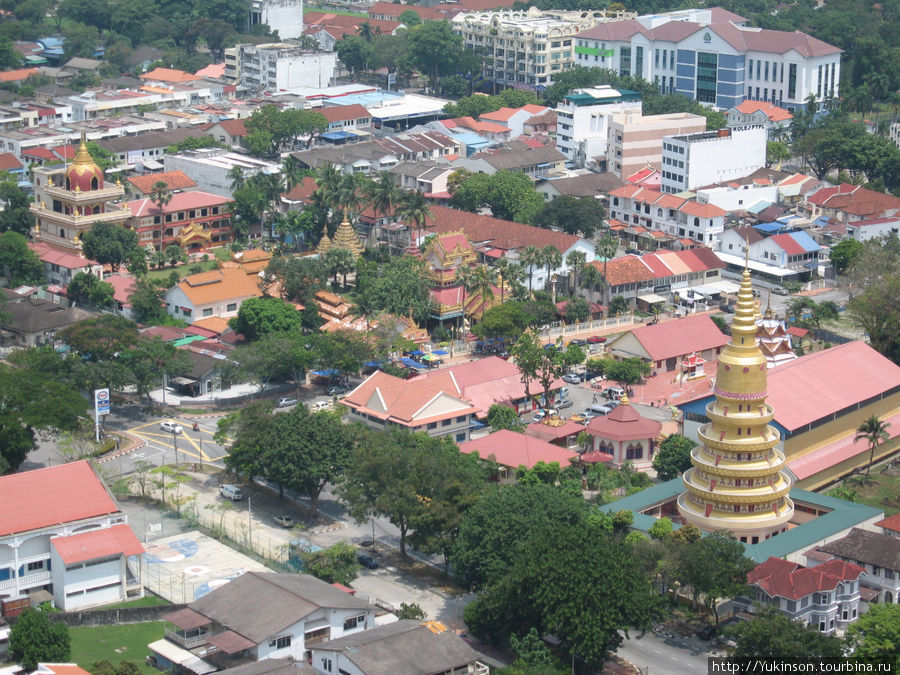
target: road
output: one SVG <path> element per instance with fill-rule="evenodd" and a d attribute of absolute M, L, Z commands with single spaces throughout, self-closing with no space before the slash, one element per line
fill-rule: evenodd
<path fill-rule="evenodd" d="M 708 652 L 710 644 L 695 637 L 686 638 L 680 637 L 671 637 L 656 633 L 648 633 L 638 640 L 633 632 L 630 639 L 626 639 L 616 653 L 640 669 L 644 675 L 693 675 L 707 672 L 708 663 L 707 658 L 716 655 Z"/>

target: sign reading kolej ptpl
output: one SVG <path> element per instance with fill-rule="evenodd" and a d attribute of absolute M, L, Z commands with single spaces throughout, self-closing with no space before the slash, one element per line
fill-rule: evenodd
<path fill-rule="evenodd" d="M 95 414 L 98 415 L 105 415 L 110 413 L 110 393 L 108 388 L 96 389 L 94 392 Z"/>

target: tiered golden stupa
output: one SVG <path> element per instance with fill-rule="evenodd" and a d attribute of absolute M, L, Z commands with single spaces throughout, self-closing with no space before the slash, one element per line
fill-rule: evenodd
<path fill-rule="evenodd" d="M 356 259 L 363 253 L 364 249 L 360 242 L 356 233 L 348 220 L 344 218 L 339 225 L 331 241 L 331 247 L 336 248 L 348 249 Z"/>
<path fill-rule="evenodd" d="M 794 511 L 794 505 L 788 495 L 792 482 L 783 470 L 785 458 L 775 447 L 779 441 L 779 432 L 769 424 L 775 411 L 767 403 L 767 360 L 757 341 L 756 311 L 749 269 L 745 267 L 732 327 L 732 337 L 719 357 L 714 392 L 717 398 L 707 406 L 708 423 L 699 429 L 701 444 L 692 451 L 692 467 L 683 473 L 683 481 L 686 491 L 679 495 L 677 506 L 682 518 L 705 531 L 729 530 L 744 543 L 756 543 L 785 531 Z"/>

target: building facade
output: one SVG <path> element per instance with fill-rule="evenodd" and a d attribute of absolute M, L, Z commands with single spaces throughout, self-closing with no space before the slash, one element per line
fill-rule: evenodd
<path fill-rule="evenodd" d="M 805 108 L 807 99 L 812 93 L 819 101 L 839 95 L 840 65 L 840 49 L 799 31 L 789 32 L 746 27 L 744 18 L 716 8 L 709 10 L 689 10 L 689 14 L 675 12 L 601 24 L 578 35 L 576 47 L 576 65 L 610 69 L 621 75 L 635 76 L 656 84 L 662 93 L 675 93 L 728 111 L 746 98 L 773 103 L 792 113 Z"/>
<path fill-rule="evenodd" d="M 261 45 L 241 44 L 225 50 L 225 76 L 226 82 L 244 87 L 257 93 L 298 88 L 327 88 L 333 79 L 338 55 L 333 52 L 314 52 L 289 43 L 270 43 Z"/>
<path fill-rule="evenodd" d="M 767 134 L 764 125 L 752 125 L 745 127 L 736 127 L 664 138 L 662 148 L 662 175 L 661 188 L 662 192 L 674 194 L 728 181 L 746 176 L 765 166 Z"/>
<path fill-rule="evenodd" d="M 623 179 L 647 167 L 660 169 L 662 161 L 662 140 L 667 136 L 689 134 L 705 131 L 706 127 L 705 117 L 688 113 L 675 113 L 645 116 L 639 113 L 622 113 L 612 115 L 608 125 L 608 137 L 606 153 L 606 170 L 617 175 Z"/>
<path fill-rule="evenodd" d="M 557 118 L 557 148 L 569 161 L 574 162 L 579 166 L 601 166 L 607 158 L 607 148 L 609 141 L 609 123 L 612 115 L 627 112 L 640 115 L 642 107 L 640 96 L 636 91 L 620 90 L 605 85 L 600 87 L 577 89 L 566 95 L 556 108 Z"/>
<path fill-rule="evenodd" d="M 227 243 L 233 239 L 232 215 L 227 206 L 231 199 L 203 191 L 173 193 L 168 202 L 160 206 L 148 197 L 126 203 L 130 214 L 125 225 L 137 231 L 140 246 L 149 244 L 162 251 L 169 245 L 176 244 L 188 250 Z"/>
<path fill-rule="evenodd" d="M 252 0 L 250 4 L 249 27 L 261 24 L 267 24 L 272 31 L 277 31 L 281 39 L 295 39 L 300 37 L 303 31 L 303 0 Z"/>
<path fill-rule="evenodd" d="M 756 308 L 749 268 L 745 268 L 731 331 L 731 339 L 719 356 L 713 401 L 708 404 L 706 414 L 710 421 L 699 429 L 700 444 L 691 453 L 692 467 L 683 474 L 684 492 L 678 496 L 677 507 L 683 519 L 706 531 L 730 531 L 744 543 L 756 544 L 785 531 L 794 513 L 794 504 L 788 495 L 792 482 L 785 468 L 785 455 L 776 448 L 781 438 L 778 430 L 772 424 L 774 408 L 767 404 L 767 361 L 757 341 Z"/>

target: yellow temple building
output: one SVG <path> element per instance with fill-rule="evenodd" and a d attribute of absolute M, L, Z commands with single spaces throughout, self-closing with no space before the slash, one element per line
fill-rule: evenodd
<path fill-rule="evenodd" d="M 733 322 L 731 339 L 719 356 L 714 392 L 716 398 L 707 405 L 706 413 L 709 421 L 699 429 L 700 444 L 691 452 L 692 467 L 683 474 L 684 492 L 678 496 L 677 508 L 684 520 L 705 531 L 730 530 L 742 542 L 755 544 L 785 531 L 795 509 L 789 495 L 791 481 L 785 470 L 785 456 L 776 448 L 780 439 L 779 433 L 771 424 L 775 409 L 766 403 L 768 361 L 758 341 L 757 306 L 754 299 L 749 269 L 745 268 Z"/>
<path fill-rule="evenodd" d="M 327 233 L 324 233 L 316 249 L 318 254 L 322 256 L 331 248 L 339 248 L 349 250 L 353 255 L 354 259 L 360 257 L 364 251 L 364 247 L 360 243 L 359 238 L 348 220 L 345 217 L 340 223 L 334 234 L 333 238 L 328 238 Z"/>

